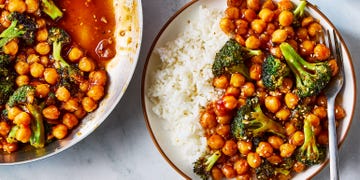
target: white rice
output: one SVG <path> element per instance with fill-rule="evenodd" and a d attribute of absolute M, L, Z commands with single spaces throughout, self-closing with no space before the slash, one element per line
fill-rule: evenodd
<path fill-rule="evenodd" d="M 219 29 L 219 22 L 223 12 L 219 10 L 211 10 L 204 7 L 200 7 L 198 17 L 193 17 L 188 25 L 182 33 L 173 41 L 169 42 L 163 47 L 155 49 L 160 56 L 162 64 L 159 66 L 154 75 L 154 81 L 148 92 L 148 96 L 155 105 L 152 110 L 156 114 L 168 122 L 165 127 L 171 136 L 172 141 L 175 146 L 181 147 L 182 157 L 188 157 L 189 164 L 193 162 L 206 150 L 206 142 L 201 125 L 199 124 L 200 110 L 206 106 L 208 102 L 217 98 L 218 94 L 212 85 L 212 79 L 213 77 L 211 68 L 216 53 L 229 38 Z"/>

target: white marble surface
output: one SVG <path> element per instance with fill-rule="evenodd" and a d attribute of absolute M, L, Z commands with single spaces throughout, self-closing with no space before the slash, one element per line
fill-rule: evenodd
<path fill-rule="evenodd" d="M 141 87 L 141 77 L 144 63 L 150 46 L 158 31 L 171 15 L 189 0 L 143 0 L 144 20 L 144 32 L 141 53 L 138 65 L 135 74 L 129 87 L 123 98 L 105 122 L 89 136 L 76 145 L 61 153 L 49 158 L 28 164 L 9 166 L 0 166 L 0 180 L 9 180 L 34 179 L 41 180 L 84 179 L 89 180 L 106 179 L 110 180 L 115 179 L 123 179 L 134 180 L 145 179 L 168 180 L 183 179 L 165 161 L 154 146 L 146 128 L 142 112 L 140 91 Z M 356 70 L 360 65 L 360 12 L 358 8 L 360 7 L 360 1 L 356 0 L 311 0 L 312 3 L 317 4 L 322 11 L 329 17 L 342 34 L 347 43 L 353 58 L 353 63 Z M 360 123 L 359 119 L 360 115 L 358 106 L 355 114 L 351 129 L 340 151 L 340 170 L 342 179 L 351 180 L 359 179 L 360 175 Z M 321 173 L 314 177 L 314 179 L 324 180 L 329 179 L 329 170 L 327 166 Z M 358 70 L 355 76 L 360 77 Z"/>

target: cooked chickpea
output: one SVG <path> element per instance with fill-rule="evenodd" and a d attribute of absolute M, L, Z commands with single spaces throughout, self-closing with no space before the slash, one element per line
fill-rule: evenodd
<path fill-rule="evenodd" d="M 11 127 L 10 126 L 7 122 L 3 121 L 1 121 L 0 124 L 0 135 L 5 136 L 7 136 L 10 131 Z"/>
<path fill-rule="evenodd" d="M 265 159 L 268 160 L 271 164 L 275 164 L 276 165 L 282 162 L 282 158 L 278 155 L 274 154 L 269 157 Z"/>
<path fill-rule="evenodd" d="M 29 73 L 30 71 L 30 65 L 27 63 L 23 61 L 17 61 L 14 67 L 15 67 L 15 71 L 20 75 L 25 75 Z"/>
<path fill-rule="evenodd" d="M 87 93 L 87 96 L 91 97 L 93 100 L 97 101 L 101 99 L 104 95 L 105 92 L 103 91 L 105 91 L 103 86 L 95 85 L 93 86 L 91 86 Z"/>
<path fill-rule="evenodd" d="M 314 52 L 315 42 L 310 40 L 304 40 L 300 45 L 300 54 L 307 56 L 308 55 L 312 54 Z"/>
<path fill-rule="evenodd" d="M 84 116 L 88 113 L 80 106 L 79 107 L 75 112 L 74 110 L 74 114 L 78 119 L 82 119 L 84 117 L 86 117 Z"/>
<path fill-rule="evenodd" d="M 322 32 L 322 27 L 319 23 L 315 22 L 311 23 L 308 27 L 308 33 L 311 37 L 315 37 L 317 34 Z"/>
<path fill-rule="evenodd" d="M 201 117 L 200 118 L 200 122 L 201 126 L 205 129 L 210 129 L 216 127 L 217 123 L 216 116 L 214 113 L 206 111 L 207 112 L 202 113 Z"/>
<path fill-rule="evenodd" d="M 261 43 L 261 41 L 255 36 L 250 36 L 246 39 L 245 44 L 245 46 L 250 49 L 258 49 L 260 47 Z"/>
<path fill-rule="evenodd" d="M 280 149 L 280 156 L 286 158 L 291 157 L 291 156 L 294 152 L 294 151 L 296 148 L 296 146 L 292 144 L 286 143 L 285 143 L 281 145 L 279 149 Z"/>
<path fill-rule="evenodd" d="M 26 10 L 26 5 L 24 1 L 22 0 L 8 0 L 7 9 L 11 12 L 15 12 L 24 13 Z"/>
<path fill-rule="evenodd" d="M 34 54 L 30 54 L 29 56 L 28 54 L 27 60 L 26 58 L 27 63 L 31 64 L 36 62 L 40 62 L 40 57 L 38 55 Z"/>
<path fill-rule="evenodd" d="M 58 74 L 55 68 L 45 68 L 44 73 L 44 78 L 46 82 L 52 85 L 56 84 L 58 79 Z"/>
<path fill-rule="evenodd" d="M 40 59 L 40 63 L 44 65 L 45 66 L 47 66 L 49 62 L 49 58 L 46 56 L 41 56 Z"/>
<path fill-rule="evenodd" d="M 275 113 L 279 110 L 281 106 L 281 102 L 278 97 L 274 96 L 267 96 L 265 99 L 265 106 L 270 112 Z"/>
<path fill-rule="evenodd" d="M 238 87 L 238 88 L 245 84 L 246 80 L 244 76 L 238 73 L 235 73 L 231 75 L 230 81 L 230 85 L 234 87 Z"/>
<path fill-rule="evenodd" d="M 256 12 L 252 9 L 245 9 L 243 13 L 244 18 L 249 22 L 252 22 L 257 16 Z"/>
<path fill-rule="evenodd" d="M 305 28 L 299 28 L 298 30 L 297 28 L 296 34 L 300 41 L 301 40 L 308 40 L 309 39 L 308 30 Z"/>
<path fill-rule="evenodd" d="M 36 52 L 40 54 L 41 55 L 46 55 L 50 52 L 51 48 L 50 50 L 50 45 L 46 42 L 42 42 L 38 43 L 35 47 Z"/>
<path fill-rule="evenodd" d="M 312 111 L 312 113 L 321 119 L 325 119 L 327 116 L 327 111 L 325 107 L 321 106 L 316 106 Z"/>
<path fill-rule="evenodd" d="M 257 153 L 251 152 L 249 154 L 248 152 L 247 159 L 247 163 L 248 163 L 250 167 L 255 168 L 259 167 L 261 165 L 261 161 L 262 161 L 260 156 Z"/>
<path fill-rule="evenodd" d="M 19 48 L 18 43 L 16 40 L 12 40 L 10 41 L 3 46 L 3 52 L 6 54 L 11 55 L 13 56 L 17 54 Z"/>
<path fill-rule="evenodd" d="M 337 105 L 335 105 L 335 118 L 336 120 L 340 120 L 344 118 L 346 115 L 345 111 L 341 106 Z"/>
<path fill-rule="evenodd" d="M 314 114 L 312 113 L 308 113 L 310 114 L 305 115 L 305 120 L 309 122 L 310 122 L 310 124 L 314 127 L 316 127 L 320 125 L 320 118 Z"/>
<path fill-rule="evenodd" d="M 261 34 L 266 28 L 266 23 L 261 19 L 256 19 L 252 21 L 251 22 L 251 27 L 256 33 Z"/>
<path fill-rule="evenodd" d="M 25 2 L 27 9 L 26 11 L 29 13 L 35 13 L 39 8 L 39 1 L 37 0 L 25 0 Z"/>
<path fill-rule="evenodd" d="M 47 84 L 40 84 L 36 86 L 36 95 L 41 98 L 43 98 L 47 96 L 49 94 L 50 90 L 50 86 Z"/>
<path fill-rule="evenodd" d="M 93 84 L 98 85 L 105 86 L 107 81 L 107 76 L 106 71 L 102 70 L 97 70 L 99 71 L 94 71 L 90 72 L 89 77 L 90 82 Z"/>
<path fill-rule="evenodd" d="M 304 142 L 304 133 L 301 131 L 296 131 L 291 137 L 290 135 L 289 143 L 294 145 L 297 146 L 301 146 Z"/>
<path fill-rule="evenodd" d="M 33 63 L 30 66 L 30 73 L 32 77 L 38 78 L 43 76 L 45 68 L 43 65 L 37 62 Z"/>
<path fill-rule="evenodd" d="M 79 105 L 78 100 L 74 98 L 71 98 L 67 101 L 63 102 L 62 107 L 64 109 L 70 112 L 74 112 L 79 109 Z"/>
<path fill-rule="evenodd" d="M 274 16 L 274 12 L 271 10 L 267 8 L 262 8 L 264 9 L 261 9 L 258 16 L 265 22 L 270 22 L 272 21 Z"/>
<path fill-rule="evenodd" d="M 48 30 L 45 28 L 41 28 L 43 29 L 39 29 L 36 34 L 36 38 L 38 42 L 43 42 L 47 40 L 48 36 Z"/>
<path fill-rule="evenodd" d="M 281 50 L 280 50 L 279 46 L 274 46 L 270 48 L 270 53 L 275 57 L 281 59 L 283 55 L 282 54 Z"/>
<path fill-rule="evenodd" d="M 236 28 L 236 34 L 239 35 L 244 35 L 248 32 L 248 28 L 249 24 L 246 20 L 241 19 L 237 19 L 235 22 Z"/>
<path fill-rule="evenodd" d="M 239 151 L 242 155 L 246 155 L 251 152 L 252 148 L 252 143 L 248 141 L 241 140 L 237 142 L 238 149 Z"/>
<path fill-rule="evenodd" d="M 294 171 L 298 173 L 303 172 L 305 170 L 306 166 L 306 165 L 298 161 L 294 164 L 293 169 Z"/>
<path fill-rule="evenodd" d="M 238 7 L 242 4 L 242 0 L 227 0 L 227 6 L 232 7 Z"/>
<path fill-rule="evenodd" d="M 208 138 L 207 143 L 210 148 L 215 150 L 220 149 L 224 146 L 225 142 L 225 141 L 222 136 L 218 135 L 219 134 L 214 134 Z"/>
<path fill-rule="evenodd" d="M 330 56 L 330 49 L 323 44 L 317 44 L 314 49 L 314 54 L 315 58 L 316 58 L 320 61 L 322 61 L 327 60 Z"/>
<path fill-rule="evenodd" d="M 285 123 L 285 129 L 287 136 L 291 136 L 292 134 L 296 132 L 297 129 L 293 123 L 289 122 Z"/>
<path fill-rule="evenodd" d="M 226 178 L 234 178 L 236 176 L 236 172 L 233 167 L 234 166 L 228 165 L 230 164 L 225 164 L 225 165 L 221 167 L 222 172 Z"/>
<path fill-rule="evenodd" d="M 281 140 L 283 139 L 277 136 L 270 136 L 268 139 L 268 143 L 275 149 L 279 149 L 280 147 L 284 142 L 285 141 Z"/>
<path fill-rule="evenodd" d="M 275 115 L 276 117 L 277 118 L 282 121 L 284 121 L 288 120 L 291 114 L 291 112 L 288 108 L 284 107 L 285 108 L 282 108 L 278 111 L 277 111 Z"/>
<path fill-rule="evenodd" d="M 56 106 L 55 105 L 51 105 L 47 107 L 45 107 L 42 111 L 42 113 L 44 117 L 51 120 L 55 120 L 59 118 L 60 114 L 60 112 Z"/>
<path fill-rule="evenodd" d="M 81 82 L 79 85 L 79 89 L 83 92 L 87 92 L 90 86 L 90 83 L 87 81 L 83 81 L 85 82 Z"/>
<path fill-rule="evenodd" d="M 257 148 L 256 149 L 256 153 L 260 155 L 259 156 L 266 158 L 270 157 L 273 153 L 273 149 L 270 143 L 266 142 L 260 142 Z"/>
<path fill-rule="evenodd" d="M 227 138 L 230 134 L 230 125 L 225 125 L 221 124 L 216 127 L 215 132 L 225 138 L 226 136 Z"/>
<path fill-rule="evenodd" d="M 239 19 L 240 15 L 240 10 L 236 7 L 229 7 L 225 10 L 225 14 L 227 18 L 232 19 Z"/>
<path fill-rule="evenodd" d="M 260 64 L 252 64 L 250 67 L 249 71 L 250 77 L 251 79 L 256 80 L 256 81 L 261 79 L 262 65 Z"/>
<path fill-rule="evenodd" d="M 308 17 L 303 18 L 301 24 L 302 27 L 306 27 L 307 26 L 313 22 L 314 22 L 314 18 L 312 16 L 308 16 Z"/>
<path fill-rule="evenodd" d="M 17 85 L 17 86 L 21 87 L 20 86 L 26 85 L 30 83 L 30 80 L 28 76 L 26 75 L 20 75 L 19 77 L 18 75 L 15 81 Z"/>
<path fill-rule="evenodd" d="M 217 119 L 218 123 L 223 124 L 229 124 L 231 122 L 232 118 L 232 116 L 230 115 L 223 115 L 221 116 L 217 116 Z"/>
<path fill-rule="evenodd" d="M 56 90 L 55 95 L 59 101 L 68 101 L 70 99 L 71 95 L 69 91 L 66 87 L 62 86 L 61 86 Z"/>
<path fill-rule="evenodd" d="M 24 112 L 20 112 L 20 113 L 16 115 L 13 121 L 14 124 L 19 125 L 27 126 L 29 125 L 31 121 L 31 117 L 28 113 Z"/>
<path fill-rule="evenodd" d="M 10 11 L 3 10 L 1 13 L 0 20 L 0 24 L 4 27 L 6 28 L 10 26 L 11 22 L 8 18 L 10 13 L 8 12 Z"/>
<path fill-rule="evenodd" d="M 16 116 L 22 112 L 23 112 L 21 109 L 15 106 L 8 109 L 8 119 L 13 120 L 14 120 Z"/>
<path fill-rule="evenodd" d="M 255 92 L 255 85 L 251 82 L 246 82 L 241 88 L 241 95 L 245 97 L 247 97 L 252 96 Z"/>
<path fill-rule="evenodd" d="M 221 180 L 223 177 L 224 176 L 220 168 L 219 168 L 215 166 L 211 169 L 211 175 L 214 180 Z"/>
<path fill-rule="evenodd" d="M 260 0 L 246 0 L 247 7 L 254 10 L 254 11 L 258 11 L 260 8 Z"/>
<path fill-rule="evenodd" d="M 240 160 L 235 161 L 234 166 L 234 168 L 238 175 L 242 175 L 247 173 L 249 170 L 249 166 L 247 162 L 248 161 L 242 158 L 238 159 Z"/>
<path fill-rule="evenodd" d="M 240 93 L 240 89 L 236 87 L 230 86 L 226 89 L 225 94 L 226 95 L 230 95 L 235 97 L 235 98 L 239 97 Z"/>
<path fill-rule="evenodd" d="M 237 143 L 233 140 L 227 140 L 222 148 L 222 152 L 226 155 L 228 156 L 232 156 L 237 153 Z"/>
<path fill-rule="evenodd" d="M 25 126 L 20 126 L 20 127 L 16 132 L 16 136 L 15 134 L 16 140 L 17 140 L 23 143 L 25 143 L 29 142 L 30 138 L 32 133 L 30 128 Z"/>
<path fill-rule="evenodd" d="M 282 0 L 277 3 L 278 7 L 279 10 L 281 11 L 288 10 L 290 11 L 294 9 L 294 7 L 293 3 L 289 0 Z"/>
<path fill-rule="evenodd" d="M 317 137 L 317 143 L 321 144 L 322 145 L 327 145 L 329 142 L 328 132 L 323 130 L 323 131 L 320 132 Z"/>
<path fill-rule="evenodd" d="M 287 10 L 285 10 L 281 12 L 278 17 L 279 23 L 282 26 L 290 26 L 293 22 L 294 17 L 293 13 Z"/>
<path fill-rule="evenodd" d="M 333 77 L 338 74 L 339 70 L 339 69 L 336 59 L 332 59 L 328 61 L 328 63 L 330 67 L 332 74 L 331 72 L 332 77 Z"/>
<path fill-rule="evenodd" d="M 271 0 L 268 0 L 264 1 L 262 5 L 262 9 L 266 8 L 271 10 L 275 10 L 277 8 L 275 3 Z"/>
<path fill-rule="evenodd" d="M 222 18 L 220 21 L 220 28 L 221 28 L 223 32 L 228 34 L 234 31 L 235 27 L 235 24 L 228 18 Z"/>
<path fill-rule="evenodd" d="M 67 127 L 63 124 L 57 124 L 59 125 L 55 125 L 52 129 L 52 134 L 55 138 L 60 139 L 62 139 L 67 135 L 68 131 Z"/>
<path fill-rule="evenodd" d="M 237 106 L 237 100 L 234 96 L 228 95 L 226 96 L 225 96 L 221 99 L 223 99 L 225 108 L 230 109 L 228 110 L 232 110 L 236 108 Z"/>
<path fill-rule="evenodd" d="M 82 57 L 84 58 L 81 58 L 78 64 L 78 66 L 81 71 L 88 72 L 94 71 L 96 67 L 95 62 L 91 59 L 87 57 Z"/>
<path fill-rule="evenodd" d="M 84 97 L 82 100 L 82 106 L 86 112 L 90 112 L 94 111 L 97 107 L 98 106 L 97 104 L 92 98 L 88 97 Z"/>
<path fill-rule="evenodd" d="M 72 129 L 74 127 L 78 124 L 78 119 L 74 114 L 70 113 L 66 113 L 66 115 L 65 113 L 62 119 L 62 123 L 69 129 Z"/>
<path fill-rule="evenodd" d="M 285 104 L 286 104 L 288 108 L 293 109 L 296 107 L 300 99 L 296 94 L 292 93 L 286 93 L 286 94 L 284 98 Z"/>
<path fill-rule="evenodd" d="M 271 41 L 274 43 L 280 43 L 284 42 L 287 38 L 288 35 L 287 34 L 286 30 L 280 29 L 278 29 L 273 32 L 271 38 L 272 36 Z"/>
<path fill-rule="evenodd" d="M 213 80 L 213 86 L 217 88 L 224 89 L 226 89 L 228 87 L 229 83 L 227 77 L 225 75 L 221 75 L 223 76 L 215 77 Z"/>
<path fill-rule="evenodd" d="M 3 146 L 3 150 L 6 152 L 11 153 L 17 150 L 18 148 L 18 144 L 16 143 L 8 143 L 5 141 L 2 146 Z"/>
<path fill-rule="evenodd" d="M 70 61 L 75 62 L 80 59 L 83 55 L 84 54 L 82 50 L 81 49 L 77 47 L 73 47 L 69 52 L 68 57 Z"/>

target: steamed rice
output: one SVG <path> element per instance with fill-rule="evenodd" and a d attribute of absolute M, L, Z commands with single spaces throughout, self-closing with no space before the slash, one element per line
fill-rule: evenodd
<path fill-rule="evenodd" d="M 161 59 L 161 63 L 158 68 L 154 73 L 154 81 L 148 92 L 148 96 L 154 104 L 152 111 L 167 122 L 164 128 L 169 131 L 170 137 L 175 146 L 179 146 L 183 157 L 186 157 L 190 164 L 197 159 L 206 149 L 207 145 L 203 130 L 199 122 L 200 114 L 200 110 L 206 106 L 208 102 L 217 98 L 219 93 L 212 87 L 212 79 L 213 77 L 211 69 L 214 58 L 216 53 L 229 38 L 220 30 L 218 23 L 222 15 L 222 11 L 218 10 L 211 10 L 204 7 L 200 7 L 198 17 L 193 17 L 184 31 L 173 41 L 169 42 L 163 47 L 156 49 Z"/>

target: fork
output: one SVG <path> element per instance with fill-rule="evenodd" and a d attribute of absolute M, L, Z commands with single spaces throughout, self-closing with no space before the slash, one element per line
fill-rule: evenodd
<path fill-rule="evenodd" d="M 326 30 L 326 37 L 328 45 L 331 51 L 331 56 L 337 60 L 337 64 L 339 68 L 339 71 L 336 76 L 332 78 L 324 92 L 327 99 L 327 105 L 329 136 L 329 144 L 330 166 L 330 180 L 338 180 L 339 178 L 338 153 L 338 149 L 337 134 L 335 120 L 335 100 L 338 94 L 342 88 L 345 80 L 344 77 L 343 59 L 341 45 L 338 38 L 336 32 L 333 28 L 332 32 L 333 38 L 333 42 L 329 31 L 330 30 Z"/>

